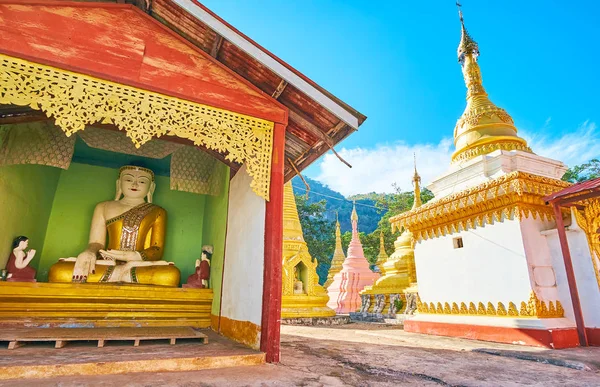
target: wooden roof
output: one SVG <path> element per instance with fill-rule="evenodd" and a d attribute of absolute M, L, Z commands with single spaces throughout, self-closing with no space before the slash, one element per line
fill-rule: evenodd
<path fill-rule="evenodd" d="M 600 197 L 600 178 L 596 178 L 575 184 L 562 190 L 556 192 L 543 198 L 545 202 L 555 202 L 561 205 L 571 205 L 582 200 Z"/>
<path fill-rule="evenodd" d="M 366 117 L 343 102 L 237 30 L 195 0 L 152 0 L 149 6 L 139 5 L 149 14 L 169 27 L 195 45 L 281 103 L 290 110 L 286 137 L 286 160 L 285 181 L 289 180 L 296 174 L 291 163 L 300 171 L 305 168 L 345 138 L 362 124 Z"/>
<path fill-rule="evenodd" d="M 270 103 L 288 109 L 288 124 L 286 134 L 286 152 L 285 181 L 289 180 L 296 174 L 296 170 L 301 171 L 359 127 L 366 117 L 335 97 L 299 72 L 234 28 L 195 0 L 84 0 L 80 5 L 93 6 L 100 3 L 128 3 L 134 5 L 170 29 L 193 46 L 210 55 L 210 59 L 225 67 L 250 84 L 257 91 L 250 94 L 257 101 L 265 101 L 258 104 L 252 104 L 255 109 L 263 103 L 261 114 L 247 111 L 243 113 L 268 119 L 267 114 L 277 115 L 276 109 L 268 111 Z M 0 123 L 12 122 L 25 112 L 1 111 Z M 78 4 L 71 1 L 36 1 L 38 5 L 51 4 Z M 126 41 L 147 38 L 134 30 L 132 36 L 123 36 Z M 189 77 L 192 84 L 203 75 L 188 71 L 185 76 Z M 46 39 L 43 34 L 28 35 L 33 39 Z M 197 94 L 202 92 L 202 87 L 190 85 Z M 19 3 L 20 1 L 0 0 L 0 3 Z M 209 103 L 198 94 L 198 102 Z M 118 73 L 121 77 L 128 75 L 126 71 Z M 163 87 L 168 88 L 170 82 L 166 82 Z M 104 36 L 115 36 L 114 32 Z M 15 47 L 14 51 L 20 51 L 20 47 Z M 73 29 L 67 25 L 64 30 Z M 179 55 L 176 49 L 172 55 Z M 88 61 L 87 66 L 95 65 Z M 281 118 L 272 120 L 281 122 Z M 228 163 L 233 169 L 237 167 Z M 228 90 L 229 95 L 234 91 Z"/>

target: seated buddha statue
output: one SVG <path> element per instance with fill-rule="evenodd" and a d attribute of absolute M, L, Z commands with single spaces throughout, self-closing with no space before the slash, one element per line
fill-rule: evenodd
<path fill-rule="evenodd" d="M 152 196 L 155 188 L 154 173 L 149 169 L 133 166 L 125 166 L 120 169 L 115 200 L 102 202 L 96 205 L 91 223 L 89 243 L 86 249 L 75 258 L 62 258 L 49 269 L 49 282 L 102 283 L 135 283 L 151 285 L 178 286 L 180 279 L 180 270 L 171 263 L 162 260 L 164 250 L 167 213 L 164 209 L 152 203 Z"/>

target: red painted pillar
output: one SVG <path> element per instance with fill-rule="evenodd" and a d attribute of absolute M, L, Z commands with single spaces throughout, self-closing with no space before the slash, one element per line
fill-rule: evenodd
<path fill-rule="evenodd" d="M 266 353 L 266 361 L 272 363 L 279 363 L 280 351 L 280 331 L 282 284 L 283 202 L 284 167 L 285 139 L 285 126 L 281 124 L 275 124 L 274 131 L 270 191 L 270 200 L 266 206 L 265 239 L 265 251 L 261 333 L 260 350 Z"/>
<path fill-rule="evenodd" d="M 573 307 L 579 339 L 581 346 L 587 346 L 588 344 L 583 315 L 580 303 L 576 281 L 574 273 L 573 266 L 567 239 L 560 207 L 557 203 L 553 202 L 552 204 L 556 220 L 556 224 L 560 243 L 564 262 L 571 299 Z"/>

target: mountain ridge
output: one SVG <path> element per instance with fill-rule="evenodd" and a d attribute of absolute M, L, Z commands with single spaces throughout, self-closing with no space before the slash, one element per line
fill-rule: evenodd
<path fill-rule="evenodd" d="M 329 221 L 336 221 L 336 213 L 339 217 L 341 232 L 351 231 L 351 220 L 350 220 L 354 199 L 356 202 L 356 208 L 359 219 L 359 231 L 364 232 L 368 234 L 373 232 L 378 226 L 378 222 L 387 211 L 376 208 L 376 203 L 375 199 L 383 194 L 372 193 L 355 195 L 349 197 L 345 197 L 340 193 L 331 189 L 326 185 L 313 179 L 305 177 L 310 189 L 308 196 L 308 204 L 325 200 L 326 204 L 325 218 Z M 301 195 L 306 194 L 306 187 L 300 178 L 297 176 L 292 179 L 292 184 L 295 195 Z"/>

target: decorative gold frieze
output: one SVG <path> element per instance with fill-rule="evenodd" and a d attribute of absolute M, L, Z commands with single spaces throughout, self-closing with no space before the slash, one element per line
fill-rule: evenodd
<path fill-rule="evenodd" d="M 600 199 L 594 198 L 582 202 L 584 208 L 582 212 L 576 210 L 574 211 L 576 220 L 580 228 L 585 232 L 587 237 L 596 278 L 599 289 L 600 287 L 600 235 L 597 230 L 600 230 Z"/>
<path fill-rule="evenodd" d="M 252 178 L 251 186 L 254 192 L 268 201 L 271 167 L 272 143 L 274 126 L 272 122 L 185 100 L 52 67 L 0 54 L 0 104 L 14 104 L 44 111 L 48 117 L 53 117 L 56 124 L 69 136 L 93 123 L 113 124 L 125 132 L 137 148 L 155 137 L 170 135 L 191 140 L 195 145 L 201 145 L 225 155 L 226 159 L 241 164 L 246 164 L 248 173 Z"/>
<path fill-rule="evenodd" d="M 503 150 L 508 151 L 517 150 L 532 153 L 531 148 L 525 144 L 520 143 L 512 141 L 505 142 L 498 142 L 481 145 L 476 146 L 460 152 L 453 155 L 452 160 L 453 163 L 459 162 L 463 161 L 468 160 L 474 157 L 487 154 L 497 150 Z"/>
<path fill-rule="evenodd" d="M 553 219 L 553 209 L 544 203 L 543 197 L 566 187 L 571 183 L 516 171 L 446 197 L 426 203 L 422 206 L 390 218 L 393 231 L 404 228 L 410 230 L 418 241 L 478 227 L 505 219 L 519 219 L 530 216 L 546 219 Z"/>
<path fill-rule="evenodd" d="M 502 302 L 495 303 L 487 302 L 488 304 L 469 302 L 468 308 L 466 302 L 461 302 L 459 306 L 455 301 L 451 304 L 447 302 L 443 304 L 440 302 L 435 303 L 431 302 L 423 302 L 417 297 L 417 312 L 425 314 L 459 315 L 483 316 L 541 318 L 559 318 L 564 317 L 564 311 L 560 301 L 549 301 L 547 305 L 546 302 L 539 300 L 532 290 L 529 300 L 521 302 L 521 308 L 519 312 L 516 306 L 513 302 L 509 302 L 508 307 L 508 311 Z"/>

